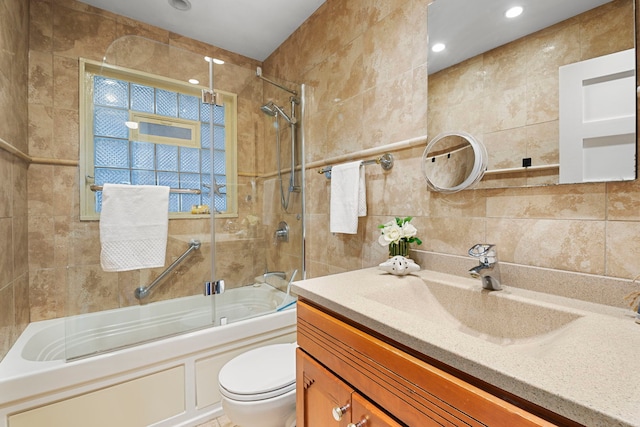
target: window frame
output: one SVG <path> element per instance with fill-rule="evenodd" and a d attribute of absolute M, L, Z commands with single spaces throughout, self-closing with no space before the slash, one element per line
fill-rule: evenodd
<path fill-rule="evenodd" d="M 201 98 L 202 90 L 207 90 L 205 86 L 197 85 L 149 73 L 80 58 L 79 71 L 80 95 L 79 93 L 80 159 L 79 165 L 80 179 L 79 185 L 80 193 L 80 221 L 100 220 L 100 213 L 95 211 L 95 192 L 89 188 L 94 182 L 94 157 L 93 128 L 93 77 L 97 75 L 118 79 L 137 84 L 141 84 L 194 96 Z M 237 164 L 237 95 L 229 92 L 215 90 L 219 100 L 221 98 L 225 108 L 225 141 L 226 193 L 227 211 L 220 213 L 215 213 L 215 218 L 232 218 L 238 216 L 237 184 L 238 179 Z M 192 214 L 188 212 L 169 212 L 169 219 L 182 219 L 209 218 L 210 214 Z M 212 214 L 214 206 L 210 206 Z M 211 177 L 215 176 L 211 170 Z"/>

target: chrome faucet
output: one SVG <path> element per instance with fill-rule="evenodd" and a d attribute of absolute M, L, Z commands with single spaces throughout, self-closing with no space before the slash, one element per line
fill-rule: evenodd
<path fill-rule="evenodd" d="M 477 244 L 468 250 L 469 255 L 479 259 L 479 265 L 470 269 L 469 273 L 472 277 L 481 279 L 483 288 L 494 291 L 503 289 L 500 283 L 500 272 L 498 262 L 496 245 L 490 244 Z"/>
<path fill-rule="evenodd" d="M 278 277 L 282 279 L 282 280 L 286 280 L 286 273 L 282 271 L 265 271 L 262 276 L 265 280 L 269 277 Z"/>

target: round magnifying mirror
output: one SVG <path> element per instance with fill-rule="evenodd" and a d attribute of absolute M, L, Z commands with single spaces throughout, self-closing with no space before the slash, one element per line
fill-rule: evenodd
<path fill-rule="evenodd" d="M 482 178 L 487 168 L 487 154 L 485 146 L 471 135 L 465 132 L 446 132 L 438 135 L 429 142 L 423 154 L 422 161 L 422 171 L 430 190 L 445 193 L 452 193 L 470 188 Z"/>

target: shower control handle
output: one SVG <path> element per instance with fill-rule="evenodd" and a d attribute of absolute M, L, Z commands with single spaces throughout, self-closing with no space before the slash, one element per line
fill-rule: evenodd
<path fill-rule="evenodd" d="M 288 242 L 289 240 L 289 228 L 288 224 L 284 221 L 281 221 L 278 225 L 278 227 L 274 234 L 275 243 L 280 242 L 278 241 L 284 242 Z"/>
<path fill-rule="evenodd" d="M 336 421 L 341 421 L 342 417 L 346 414 L 350 406 L 350 404 L 345 404 L 345 405 L 341 407 L 337 406 L 332 409 L 332 413 L 333 417 Z"/>

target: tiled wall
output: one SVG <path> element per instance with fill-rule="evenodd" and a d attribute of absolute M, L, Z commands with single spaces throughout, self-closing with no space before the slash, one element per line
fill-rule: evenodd
<path fill-rule="evenodd" d="M 29 322 L 28 272 L 27 257 L 27 164 L 18 157 L 0 149 L 0 360 Z M 0 5 L 0 76 L 0 139 L 25 154 L 27 150 L 27 99 L 28 39 L 28 3 L 20 0 L 7 0 Z"/>
<path fill-rule="evenodd" d="M 384 173 L 376 166 L 367 166 L 368 216 L 360 220 L 358 235 L 332 235 L 329 231 L 329 182 L 310 170 L 307 189 L 308 211 L 307 253 L 310 277 L 376 265 L 386 258 L 386 249 L 378 245 L 378 226 L 394 216 L 412 216 L 424 244 L 419 248 L 428 254 L 461 256 L 456 263 L 470 267 L 476 262 L 464 257 L 469 247 L 478 242 L 497 243 L 501 261 L 521 265 L 629 279 L 640 273 L 640 183 L 585 184 L 491 190 L 474 190 L 448 195 L 427 192 L 420 170 L 422 148 L 395 153 L 397 161 L 392 171 Z M 265 72 L 304 82 L 313 87 L 306 138 L 307 160 L 311 161 L 369 147 L 382 145 L 426 133 L 426 17 L 427 1 L 412 0 L 387 2 L 329 0 L 265 62 Z M 628 1 L 622 0 L 609 7 L 628 7 Z M 607 293 L 606 285 L 603 280 L 600 293 Z"/>
<path fill-rule="evenodd" d="M 79 156 L 79 122 L 78 57 L 101 61 L 104 55 L 109 62 L 181 80 L 196 76 L 204 85 L 208 80 L 208 66 L 203 59 L 204 54 L 226 60 L 226 65 L 216 69 L 216 87 L 238 94 L 238 125 L 239 217 L 216 220 L 216 232 L 230 234 L 250 228 L 245 220 L 248 215 L 262 215 L 262 198 L 255 196 L 260 182 L 252 177 L 275 168 L 271 164 L 257 161 L 256 147 L 263 138 L 263 115 L 259 110 L 263 97 L 263 84 L 255 75 L 257 61 L 154 27 L 71 0 L 31 0 L 29 83 L 29 155 L 42 158 L 77 160 Z M 30 304 L 31 321 L 35 321 L 84 312 L 114 308 L 138 303 L 132 296 L 136 287 L 150 283 L 163 269 L 158 269 L 120 273 L 104 273 L 99 266 L 100 251 L 98 221 L 79 221 L 78 167 L 31 164 L 28 173 Z M 202 236 L 203 247 L 171 274 L 172 286 L 160 286 L 151 300 L 201 293 L 203 281 L 209 279 L 209 219 L 170 220 L 167 265 L 185 251 L 190 237 Z M 247 284 L 264 271 L 267 255 L 255 249 L 265 247 L 265 231 L 259 226 L 248 239 L 227 239 L 218 245 L 217 276 L 225 278 L 228 285 Z M 188 57 L 195 57 L 198 61 L 190 62 Z"/>
<path fill-rule="evenodd" d="M 273 54 L 265 61 L 265 73 L 306 84 L 309 92 L 305 125 L 306 157 L 307 162 L 378 146 L 426 134 L 426 41 L 427 0 L 393 1 L 350 1 L 328 0 Z M 400 161 L 391 173 L 382 175 L 378 166 L 367 166 L 369 217 L 361 220 L 358 235 L 330 235 L 329 230 L 329 181 L 311 169 L 307 174 L 307 271 L 309 277 L 355 269 L 377 262 L 384 249 L 375 247 L 377 238 L 368 228 L 378 225 L 371 221 L 387 222 L 388 217 L 378 217 L 390 211 L 400 214 L 412 214 L 406 206 L 425 185 L 418 185 L 409 159 Z M 396 158 L 407 157 L 407 153 L 396 153 Z"/>
<path fill-rule="evenodd" d="M 426 254 L 461 255 L 475 242 L 491 241 L 499 246 L 501 259 L 515 264 L 625 278 L 639 274 L 637 260 L 640 255 L 640 183 L 570 185 L 515 189 L 466 191 L 455 195 L 441 195 L 428 192 L 420 172 L 421 147 L 394 153 L 397 161 L 393 170 L 385 174 L 378 166 L 367 166 L 368 216 L 360 220 L 359 234 L 353 236 L 329 234 L 329 181 L 312 171 L 307 172 L 307 252 L 310 277 L 376 265 L 386 257 L 386 249 L 377 244 L 378 225 L 397 215 L 414 215 Z M 264 63 L 265 74 L 307 85 L 306 158 L 309 162 L 427 134 L 426 13 L 428 0 L 367 1 L 363 0 L 329 0 Z M 238 92 L 255 90 L 255 61 L 69 0 L 30 0 L 30 32 L 25 2 L 12 0 L 3 3 L 0 15 L 4 46 L 0 55 L 2 87 L 12 87 L 0 97 L 1 120 L 10 120 L 11 126 L 2 125 L 0 137 L 37 158 L 78 159 L 78 120 L 77 57 L 99 60 L 114 39 L 134 33 L 163 43 L 208 52 L 244 69 L 238 85 Z M 28 171 L 25 164 L 5 152 L 0 152 L 0 232 L 7 247 L 0 250 L 0 302 L 11 311 L 2 310 L 0 324 L 17 332 L 28 319 L 26 300 L 30 299 L 31 321 L 66 315 L 67 283 L 90 284 L 93 288 L 78 288 L 78 295 L 90 293 L 105 299 L 104 308 L 131 303 L 121 295 L 120 284 L 137 280 L 126 275 L 105 281 L 95 266 L 98 252 L 97 222 L 78 222 L 78 175 L 75 167 L 31 164 Z M 250 158 L 247 174 L 268 172 L 273 167 L 259 142 L 263 131 L 260 111 L 253 104 L 239 122 L 239 138 L 258 145 L 241 155 Z M 240 193 L 240 207 L 250 213 L 258 210 L 250 202 L 265 203 L 252 189 L 251 178 L 245 178 Z M 172 223 L 172 234 L 206 231 L 206 226 L 189 221 Z M 3 335 L 1 355 L 17 334 Z M 27 33 L 29 40 L 28 88 L 24 76 L 27 69 Z M 29 266 L 25 265 L 27 224 Z M 262 92 L 254 100 L 262 102 Z M 28 113 L 24 97 L 28 94 Z"/>
<path fill-rule="evenodd" d="M 489 153 L 489 170 L 520 167 L 522 158 L 531 158 L 534 166 L 558 164 L 559 114 L 559 92 L 558 67 L 569 64 L 632 48 L 634 40 L 633 0 L 619 0 L 597 8 L 453 66 L 429 76 L 429 134 L 433 137 L 444 131 L 465 130 L 485 144 Z M 498 187 L 558 183 L 558 168 L 542 173 L 489 175 L 481 182 L 480 187 Z"/>

